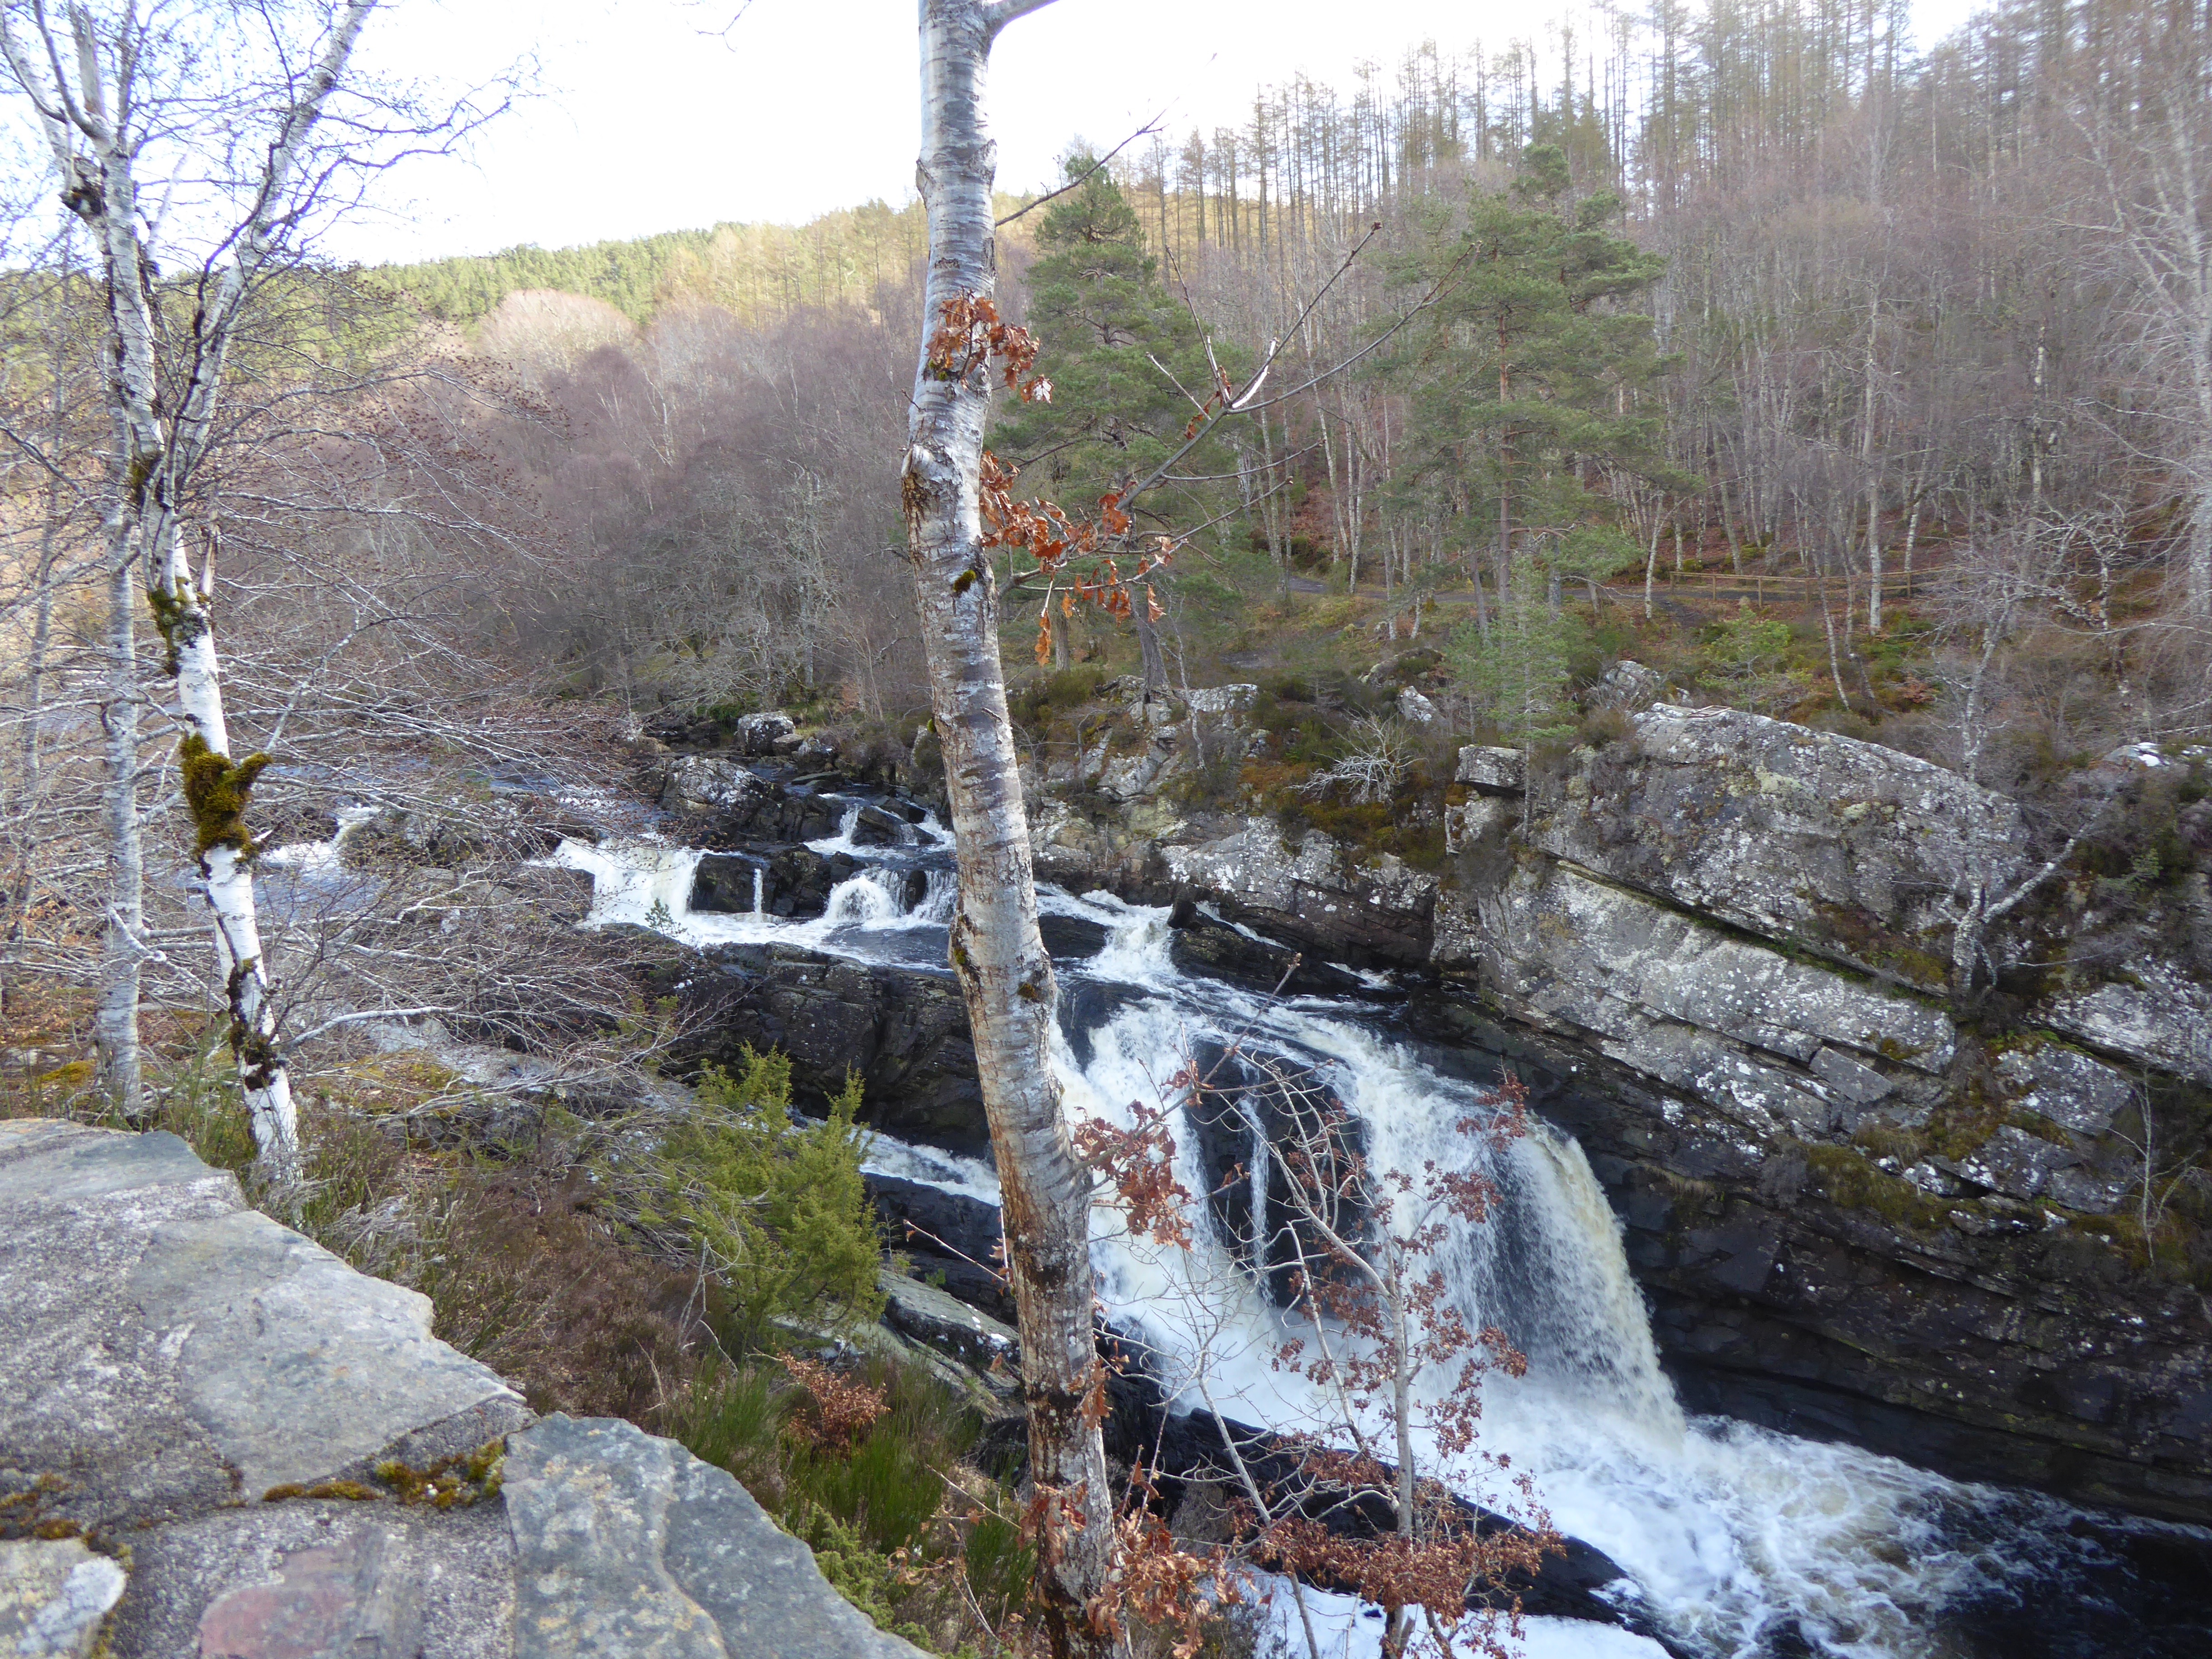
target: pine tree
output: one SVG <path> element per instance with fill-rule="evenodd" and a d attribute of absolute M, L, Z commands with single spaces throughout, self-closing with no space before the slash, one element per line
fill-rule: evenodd
<path fill-rule="evenodd" d="M 993 448 L 1006 462 L 1022 468 L 1019 492 L 1051 497 L 1072 514 L 1089 514 L 1102 497 L 1148 478 L 1185 441 L 1186 430 L 1218 386 L 1205 336 L 1188 306 L 1168 291 L 1145 241 L 1142 221 L 1109 173 L 1088 154 L 1078 150 L 1063 161 L 1074 188 L 1048 205 L 1037 236 L 1041 256 L 1030 270 L 1028 325 L 1041 343 L 1036 368 L 1053 384 L 1051 403 L 1009 404 L 996 425 Z M 1208 518 L 1204 487 L 1169 483 L 1153 489 L 1135 507 L 1136 534 L 1171 534 Z M 1167 670 L 1141 593 L 1133 612 L 1148 688 L 1166 685 Z M 1224 471 L 1211 442 L 1187 456 L 1178 470 L 1193 477 Z M 1234 351 L 1219 351 L 1219 368 L 1234 377 L 1244 365 Z M 1061 616 L 1054 642 L 1065 653 L 1068 617 Z M 1165 588 L 1164 571 L 1146 579 L 1155 589 Z"/>
<path fill-rule="evenodd" d="M 1476 194 L 1455 228 L 1437 210 L 1428 246 L 1402 265 L 1400 279 L 1437 289 L 1420 330 L 1393 365 L 1411 403 L 1410 463 L 1397 489 L 1426 514 L 1447 514 L 1461 547 L 1489 553 L 1491 604 L 1478 605 L 1478 624 L 1458 650 L 1499 724 L 1526 744 L 1557 732 L 1576 624 L 1561 611 L 1564 584 L 1604 575 L 1634 556 L 1634 545 L 1616 530 L 1623 492 L 1639 479 L 1672 489 L 1694 486 L 1665 466 L 1660 380 L 1667 363 L 1655 346 L 1649 317 L 1623 305 L 1658 283 L 1665 264 L 1610 228 L 1622 208 L 1610 191 L 1574 199 L 1567 158 L 1555 145 L 1534 145 L 1509 192 Z"/>

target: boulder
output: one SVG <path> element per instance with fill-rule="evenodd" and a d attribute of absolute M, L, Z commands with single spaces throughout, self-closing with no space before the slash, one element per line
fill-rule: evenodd
<path fill-rule="evenodd" d="M 1109 932 L 1103 925 L 1085 918 L 1046 910 L 1038 918 L 1041 936 L 1047 950 L 1056 960 L 1083 959 L 1096 954 L 1106 943 Z"/>
<path fill-rule="evenodd" d="M 949 1290 L 884 1269 L 878 1277 L 887 1301 L 883 1322 L 896 1333 L 980 1370 L 1018 1366 L 1018 1337 L 1012 1328 L 964 1302 Z"/>
<path fill-rule="evenodd" d="M 1170 957 L 1182 971 L 1223 979 L 1251 989 L 1286 995 L 1357 995 L 1367 992 L 1367 984 L 1356 975 L 1317 957 L 1304 955 L 1288 946 L 1237 928 L 1209 913 L 1186 894 L 1170 908 Z"/>
<path fill-rule="evenodd" d="M 505 1468 L 502 1495 L 515 1553 L 515 1659 L 624 1659 L 643 1654 L 686 1659 L 775 1654 L 780 1659 L 919 1659 L 918 1649 L 882 1632 L 825 1583 L 806 1547 L 781 1531 L 730 1474 L 620 1419 L 551 1416 L 512 1443 Z"/>
<path fill-rule="evenodd" d="M 686 754 L 670 761 L 662 771 L 658 802 L 665 811 L 704 812 L 742 811 L 773 792 L 774 785 L 750 769 L 726 756 L 710 754 Z"/>
<path fill-rule="evenodd" d="M 768 1653 L 807 1659 L 916 1659 L 916 1649 L 880 1632 L 825 1582 L 805 1547 L 780 1531 L 729 1474 L 623 1421 L 532 1418 L 501 1378 L 429 1336 L 427 1299 L 357 1272 L 243 1203 L 234 1176 L 208 1169 L 177 1138 L 21 1119 L 0 1122 L 0 1486 L 15 1520 L 86 1536 L 0 1541 L 0 1650 L 22 1654 L 199 1659 L 590 1659 Z M 419 1471 L 465 1452 L 483 1474 L 454 1490 L 455 1506 L 406 1502 L 386 1461 Z"/>
<path fill-rule="evenodd" d="M 802 741 L 791 716 L 781 711 L 769 711 L 739 717 L 731 726 L 731 745 L 738 753 L 750 757 L 783 757 L 800 749 Z"/>
<path fill-rule="evenodd" d="M 1658 705 L 1635 718 L 1632 740 L 1578 753 L 1578 769 L 1534 819 L 1531 839 L 1540 850 L 1601 878 L 1843 963 L 1940 992 L 1948 984 L 1952 920 L 1944 901 L 1971 873 L 1999 891 L 2021 877 L 2028 850 L 2025 825 L 2015 803 L 1932 763 L 1885 747 L 1736 710 Z"/>
<path fill-rule="evenodd" d="M 1197 712 L 1217 714 L 1237 713 L 1250 708 L 1256 702 L 1259 688 L 1254 684 L 1232 684 L 1194 690 L 1188 695 L 1188 708 Z"/>
<path fill-rule="evenodd" d="M 245 1205 L 234 1176 L 206 1168 L 181 1140 L 163 1132 L 134 1136 L 32 1119 L 0 1122 L 0 1438 L 11 1468 L 64 1477 L 52 1513 L 86 1527 L 191 1514 L 283 1487 L 358 1477 L 387 1457 L 419 1464 L 472 1448 L 531 1419 L 520 1398 L 496 1375 L 432 1338 L 426 1297 L 360 1274 L 328 1252 Z"/>
<path fill-rule="evenodd" d="M 688 908 L 692 911 L 717 914 L 750 914 L 754 909 L 757 891 L 765 899 L 766 860 L 753 855 L 710 852 L 702 856 L 695 867 Z"/>
<path fill-rule="evenodd" d="M 1286 843 L 1283 832 L 1273 821 L 1249 818 L 1230 820 L 1224 834 L 1201 843 L 1163 845 L 1158 854 L 1173 882 L 1211 892 L 1226 917 L 1297 940 L 1310 950 L 1363 963 L 1419 963 L 1430 954 L 1431 915 L 1439 883 L 1435 876 L 1413 869 L 1387 851 L 1364 863 L 1354 863 L 1330 836 L 1309 830 L 1296 844 Z"/>
<path fill-rule="evenodd" d="M 647 781 L 657 779 L 657 799 L 664 810 L 689 817 L 682 831 L 695 844 L 725 849 L 757 849 L 764 844 L 781 845 L 828 838 L 836 835 L 845 808 L 808 787 L 773 778 L 726 754 L 690 754 L 676 757 L 655 770 Z"/>
<path fill-rule="evenodd" d="M 1664 675 L 1632 659 L 1622 659 L 1607 668 L 1599 684 L 1590 688 L 1582 698 L 1588 709 L 1615 709 L 1630 714 L 1638 713 L 1661 700 L 1667 691 Z"/>
<path fill-rule="evenodd" d="M 1526 757 L 1519 749 L 1469 744 L 1460 749 L 1454 781 L 1488 794 L 1521 794 L 1526 787 Z"/>
<path fill-rule="evenodd" d="M 903 814 L 890 811 L 881 805 L 872 804 L 861 807 L 855 817 L 850 838 L 855 845 L 877 846 L 896 846 L 912 842 L 915 838 L 909 822 Z"/>

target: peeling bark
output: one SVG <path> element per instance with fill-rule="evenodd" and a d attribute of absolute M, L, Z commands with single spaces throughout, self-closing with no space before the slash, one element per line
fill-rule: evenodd
<path fill-rule="evenodd" d="M 1113 1560 L 1112 1507 L 1099 1425 L 1103 1379 L 1096 1352 L 1089 1231 L 1091 1181 L 1071 1146 L 1049 1052 L 1057 1000 L 1052 964 L 1039 934 L 1028 828 L 997 636 L 997 599 L 982 539 L 976 492 L 990 387 L 985 364 L 954 379 L 930 368 L 927 341 L 953 300 L 993 294 L 995 273 L 992 198 L 996 149 L 985 128 L 983 98 L 988 52 L 999 27 L 1037 3 L 921 0 L 922 143 L 916 179 L 928 220 L 931 261 L 901 494 L 957 852 L 958 895 L 949 954 L 971 1018 L 979 1075 L 1001 1187 L 1004 1224 L 1021 1340 L 1030 1440 L 1030 1475 L 1049 1535 L 1041 1547 L 1038 1573 L 1054 1655 L 1106 1654 L 1113 1646 L 1097 1625 Z"/>

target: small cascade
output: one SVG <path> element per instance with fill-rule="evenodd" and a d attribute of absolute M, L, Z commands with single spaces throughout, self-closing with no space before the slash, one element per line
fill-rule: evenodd
<path fill-rule="evenodd" d="M 752 872 L 753 895 L 751 914 L 757 919 L 764 915 L 765 868 L 757 864 Z"/>
<path fill-rule="evenodd" d="M 833 836 L 805 843 L 810 849 L 826 856 L 841 853 L 851 855 L 864 854 L 866 849 L 856 846 L 853 839 L 862 808 L 860 803 L 852 802 L 845 806 L 837 832 Z"/>
<path fill-rule="evenodd" d="M 957 896 L 957 872 L 950 869 L 931 868 L 924 872 L 925 886 L 922 896 L 911 914 L 916 920 L 940 925 L 949 923 L 954 912 Z"/>
<path fill-rule="evenodd" d="M 593 876 L 594 898 L 586 922 L 596 927 L 620 923 L 647 927 L 688 939 L 691 937 L 690 896 L 702 850 L 647 842 L 609 847 L 565 838 L 547 861 L 556 866 L 584 871 Z"/>
<path fill-rule="evenodd" d="M 336 827 L 331 836 L 325 840 L 293 843 L 267 849 L 259 855 L 258 862 L 264 868 L 288 869 L 305 876 L 325 875 L 336 871 L 341 863 L 344 842 L 354 831 L 381 816 L 382 809 L 374 805 L 356 805 L 338 808 L 334 815 Z"/>
<path fill-rule="evenodd" d="M 837 884 L 830 893 L 824 919 L 834 927 L 879 927 L 903 915 L 906 872 L 878 865 Z"/>

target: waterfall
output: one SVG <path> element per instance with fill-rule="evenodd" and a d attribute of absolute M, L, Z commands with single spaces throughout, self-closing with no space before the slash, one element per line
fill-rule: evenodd
<path fill-rule="evenodd" d="M 1525 1377 L 1495 1372 L 1486 1382 L 1482 1447 L 1508 1455 L 1560 1528 L 1602 1549 L 1632 1575 L 1647 1607 L 1693 1651 L 1752 1655 L 1785 1622 L 1851 1654 L 1909 1656 L 1932 1651 L 1921 1632 L 1933 1613 L 1965 1588 L 2002 1575 L 2004 1547 L 1966 1551 L 1944 1541 L 1996 1496 L 1849 1446 L 1809 1443 L 1743 1424 L 1687 1419 L 1660 1366 L 1644 1303 L 1630 1273 L 1619 1226 L 1578 1146 L 1538 1121 L 1501 1151 L 1453 1126 L 1489 1109 L 1483 1091 L 1441 1075 L 1341 1009 L 1276 1006 L 1215 984 L 1188 981 L 1121 1008 L 1090 1037 L 1087 1064 L 1059 1049 L 1070 1113 L 1127 1121 L 1125 1102 L 1157 1102 L 1189 1042 L 1234 1035 L 1316 1066 L 1364 1129 L 1376 1173 L 1482 1169 L 1501 1197 L 1486 1224 L 1455 1223 L 1441 1254 L 1456 1303 L 1474 1329 L 1495 1322 L 1528 1356 Z M 1316 1389 L 1273 1361 L 1289 1328 L 1252 1273 L 1249 1257 L 1207 1211 L 1187 1253 L 1133 1244 L 1104 1206 L 1094 1227 L 1102 1297 L 1112 1322 L 1150 1343 L 1166 1381 L 1188 1389 L 1201 1366 L 1225 1414 L 1279 1430 L 1328 1435 L 1335 1420 Z M 1430 1448 L 1429 1465 L 1477 1498 L 1508 1508 L 1511 1490 Z M 1188 1120 L 1177 1133 L 1177 1178 L 1193 1193 L 1207 1190 Z M 1125 935 L 1123 960 L 1146 954 Z"/>
<path fill-rule="evenodd" d="M 757 918 L 762 916 L 765 911 L 764 902 L 765 871 L 763 866 L 756 865 L 752 872 L 753 895 L 751 914 Z"/>
<path fill-rule="evenodd" d="M 1265 1121 L 1256 1105 L 1248 1097 L 1239 1103 L 1250 1137 L 1247 1156 L 1249 1161 L 1249 1229 L 1251 1240 L 1251 1259 L 1255 1273 L 1264 1274 L 1267 1266 L 1268 1237 L 1267 1221 L 1267 1188 L 1270 1166 L 1269 1143 Z"/>
<path fill-rule="evenodd" d="M 948 869 L 931 868 L 925 871 L 925 891 L 913 913 L 917 920 L 941 925 L 950 923 L 957 902 L 957 887 L 956 872 Z"/>
<path fill-rule="evenodd" d="M 1105 945 L 1062 975 L 1112 990 L 1102 1023 L 1053 1048 L 1069 1116 L 1126 1121 L 1129 1103 L 1160 1103 L 1190 1047 L 1240 1041 L 1315 1072 L 1356 1120 L 1376 1173 L 1481 1170 L 1500 1196 L 1485 1224 L 1455 1224 L 1440 1252 L 1455 1302 L 1474 1328 L 1495 1322 L 1528 1357 L 1525 1376 L 1492 1373 L 1486 1383 L 1482 1447 L 1506 1455 L 1559 1528 L 1603 1550 L 1629 1575 L 1644 1607 L 1686 1653 L 1717 1659 L 1803 1651 L 1905 1659 L 1983 1651 L 1942 1634 L 1947 1609 L 2012 1595 L 2027 1581 L 2067 1582 L 2051 1562 L 2095 1549 L 2069 1529 L 2075 1512 L 2053 1500 L 1953 1482 L 1886 1456 L 1684 1413 L 1662 1368 L 1644 1301 L 1629 1270 L 1620 1226 L 1579 1146 L 1540 1121 L 1501 1148 L 1455 1126 L 1496 1109 L 1483 1091 L 1437 1072 L 1358 1006 L 1305 998 L 1282 1004 L 1176 968 L 1164 910 L 1045 889 L 1045 908 L 1103 926 Z M 1304 1377 L 1275 1364 L 1286 1317 L 1266 1296 L 1253 1246 L 1202 1205 L 1188 1251 L 1137 1246 L 1103 1202 L 1093 1212 L 1100 1297 L 1114 1323 L 1149 1344 L 1170 1383 L 1187 1388 L 1200 1366 L 1225 1413 L 1281 1431 L 1329 1431 L 1330 1411 Z M 587 923 L 653 926 L 690 943 L 779 939 L 866 962 L 939 967 L 957 888 L 933 819 L 921 823 L 915 848 L 853 847 L 858 807 L 817 851 L 846 851 L 868 866 L 835 888 L 823 918 L 690 915 L 687 897 L 699 852 L 649 841 L 596 847 L 568 841 L 550 861 L 593 873 L 596 896 Z M 988 1166 L 878 1135 L 871 1166 L 975 1197 L 996 1199 Z M 1640 1639 L 1583 1625 L 1537 1637 L 1531 1620 L 1530 1658 L 1656 1651 Z M 1252 1239 L 1272 1225 L 1263 1147 L 1269 1113 L 1248 1097 L 1237 1139 L 1249 1154 Z M 1429 1447 L 1428 1468 L 1499 1508 L 1514 1498 L 1487 1474 L 1437 1457 Z M 1191 1193 L 1209 1192 L 1194 1122 L 1176 1123 L 1176 1176 Z M 1331 1613 L 1350 1655 L 1372 1653 L 1375 1621 L 1346 1603 Z M 917 853 L 923 861 L 921 896 L 907 908 Z"/>

